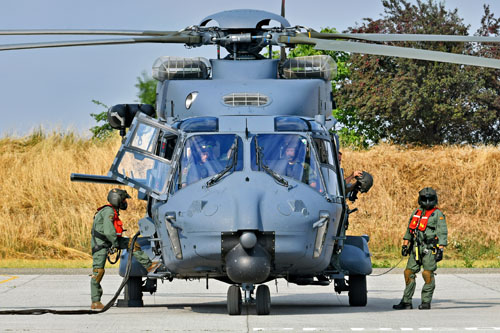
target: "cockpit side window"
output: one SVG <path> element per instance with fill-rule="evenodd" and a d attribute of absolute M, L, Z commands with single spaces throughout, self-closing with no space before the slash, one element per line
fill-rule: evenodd
<path fill-rule="evenodd" d="M 321 168 L 321 172 L 327 188 L 327 192 L 332 195 L 337 196 L 339 195 L 339 190 L 338 179 L 336 171 L 335 162 L 332 147 L 332 145 L 330 141 L 318 138 L 314 138 L 314 143 L 317 153 Z"/>
<path fill-rule="evenodd" d="M 327 164 L 332 166 L 334 168 L 335 164 L 332 151 L 332 146 L 330 142 L 326 140 L 318 138 L 314 138 L 314 142 L 317 150 L 318 159 L 321 164 Z"/>
<path fill-rule="evenodd" d="M 185 142 L 179 165 L 174 181 L 174 185 L 171 192 L 175 192 L 198 181 L 215 175 L 219 173 L 229 166 L 233 164 L 233 158 L 238 159 L 230 171 L 241 171 L 243 168 L 243 145 L 242 140 L 239 136 L 232 134 L 202 134 L 189 137 Z"/>
<path fill-rule="evenodd" d="M 251 143 L 251 166 L 253 171 L 262 171 L 263 165 L 268 167 L 281 176 L 291 178 L 309 185 L 320 192 L 325 192 L 320 178 L 318 165 L 316 161 L 314 153 L 306 137 L 298 134 L 258 134 L 253 139 Z"/>

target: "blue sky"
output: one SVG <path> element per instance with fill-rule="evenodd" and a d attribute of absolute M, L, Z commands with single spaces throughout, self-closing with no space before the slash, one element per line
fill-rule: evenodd
<path fill-rule="evenodd" d="M 25 135 L 40 125 L 49 130 L 58 129 L 71 129 L 88 136 L 88 128 L 96 124 L 89 114 L 102 112 L 103 108 L 91 103 L 93 98 L 109 105 L 135 102 L 137 90 L 134 86 L 142 71 L 151 72 L 151 66 L 156 58 L 163 55 L 178 56 L 202 56 L 214 59 L 216 47 L 205 47 L 188 50 L 181 45 L 138 44 L 134 45 L 99 46 L 10 51 L 0 52 L 0 137 L 7 135 Z M 281 0 L 255 0 L 251 1 L 221 0 L 208 1 L 204 0 L 176 1 L 164 0 L 88 0 L 84 1 L 58 0 L 0 0 L 0 29 L 115 29 L 138 30 L 178 30 L 193 24 L 197 24 L 206 16 L 224 10 L 243 8 L 261 9 L 279 14 Z M 324 27 L 333 27 L 340 31 L 359 22 L 365 17 L 378 18 L 383 11 L 381 0 L 311 0 L 307 1 L 287 0 L 286 17 L 292 25 L 304 25 L 318 30 Z M 447 8 L 458 8 L 459 14 L 470 27 L 471 34 L 478 28 L 483 11 L 483 3 L 489 4 L 495 15 L 500 16 L 500 0 L 446 0 Z M 0 36 L 0 44 L 55 40 L 55 37 L 33 37 Z M 60 40 L 77 40 L 75 36 L 63 36 Z"/>

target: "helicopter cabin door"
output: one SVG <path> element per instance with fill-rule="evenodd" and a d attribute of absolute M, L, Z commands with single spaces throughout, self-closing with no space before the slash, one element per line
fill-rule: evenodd
<path fill-rule="evenodd" d="M 173 164 L 180 150 L 179 145 L 179 131 L 166 124 L 161 123 L 155 119 L 140 113 L 138 113 L 133 122 L 123 144 L 121 146 L 108 175 L 122 183 L 137 189 L 140 193 L 149 195 L 158 200 L 166 200 L 168 191 L 168 185 L 172 176 L 172 172 Z"/>

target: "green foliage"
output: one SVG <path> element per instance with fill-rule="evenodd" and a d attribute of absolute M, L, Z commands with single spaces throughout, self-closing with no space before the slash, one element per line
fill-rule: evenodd
<path fill-rule="evenodd" d="M 482 245 L 469 238 L 465 238 L 464 236 L 458 238 L 460 239 L 454 241 L 450 244 L 452 249 L 458 252 L 462 258 L 464 262 L 464 266 L 467 268 L 472 268 L 475 262 L 481 260 L 485 258 L 496 257 L 498 258 L 498 249 L 492 245 L 491 247 Z"/>
<path fill-rule="evenodd" d="M 442 143 L 500 143 L 500 135 L 498 129 L 500 125 L 499 72 L 476 67 L 390 57 L 352 54 L 348 68 L 350 73 L 349 78 L 340 82 L 339 97 L 339 107 L 343 110 L 356 110 L 357 122 L 363 124 L 369 139 L 375 142 L 381 139 L 403 144 L 411 143 L 415 144 L 432 145 Z M 442 3 L 438 3 L 434 0 L 423 1 L 417 0 L 416 4 L 403 0 L 384 0 L 385 15 L 379 20 L 366 19 L 362 26 L 350 30 L 355 33 L 375 33 L 467 35 L 467 28 L 455 10 L 447 11 Z M 486 46 L 474 46 L 462 43 L 399 42 L 391 45 L 473 55 L 482 54 Z M 497 34 L 499 21 L 487 12 L 489 16 L 483 20 L 483 34 Z M 500 55 L 497 49 L 489 48 L 488 52 Z"/>
<path fill-rule="evenodd" d="M 367 148 L 370 142 L 378 141 L 377 131 L 371 128 L 361 121 L 356 112 L 356 108 L 351 107 L 347 108 L 337 108 L 332 111 L 333 116 L 338 120 L 340 127 L 337 131 L 342 146 L 347 146 L 355 148 Z M 332 82 L 332 91 L 335 97 L 337 94 L 338 83 L 349 79 L 350 72 L 348 64 L 350 57 L 348 53 L 342 52 L 315 50 L 312 45 L 304 45 L 298 46 L 289 52 L 289 58 L 304 56 L 319 55 L 329 55 L 337 62 L 337 77 Z M 323 33 L 336 33 L 337 31 L 331 28 L 325 28 L 320 31 Z"/>
<path fill-rule="evenodd" d="M 143 72 L 141 77 L 137 77 L 138 83 L 134 86 L 139 89 L 137 96 L 139 98 L 139 102 L 143 104 L 148 104 L 155 105 L 156 101 L 156 80 L 147 76 L 146 72 Z M 107 121 L 107 110 L 110 108 L 105 104 L 96 100 L 91 100 L 95 104 L 101 106 L 105 109 L 103 112 L 97 114 L 91 113 L 91 115 L 97 123 L 104 122 L 104 124 L 95 126 L 90 129 L 92 133 L 92 138 L 95 139 L 104 140 L 108 138 L 112 135 L 113 128 L 109 124 Z"/>
<path fill-rule="evenodd" d="M 149 104 L 154 106 L 156 103 L 156 89 L 157 81 L 154 79 L 149 77 L 146 72 L 142 72 L 141 77 L 137 77 L 138 82 L 135 86 L 139 91 L 137 96 L 139 97 L 139 102 L 143 104 Z"/>
<path fill-rule="evenodd" d="M 91 100 L 95 104 L 101 106 L 105 109 L 103 112 L 97 114 L 91 113 L 91 115 L 95 120 L 99 124 L 93 127 L 89 130 L 92 132 L 92 138 L 95 139 L 104 140 L 108 138 L 112 135 L 112 128 L 107 121 L 107 110 L 110 108 L 105 104 L 96 100 Z M 100 122 L 104 122 L 105 124 L 99 125 Z"/>

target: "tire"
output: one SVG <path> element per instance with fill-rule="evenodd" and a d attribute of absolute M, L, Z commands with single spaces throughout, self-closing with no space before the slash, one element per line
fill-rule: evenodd
<path fill-rule="evenodd" d="M 366 275 L 349 275 L 349 290 L 348 294 L 350 306 L 367 306 L 367 294 Z"/>
<path fill-rule="evenodd" d="M 270 293 L 269 289 L 267 285 L 261 285 L 257 287 L 256 298 L 256 310 L 258 315 L 268 315 L 270 312 L 271 302 Z"/>
<path fill-rule="evenodd" d="M 227 294 L 227 310 L 229 315 L 241 315 L 242 303 L 241 290 L 239 286 L 233 285 L 229 287 Z"/>
<path fill-rule="evenodd" d="M 143 296 L 142 289 L 142 277 L 129 277 L 129 281 L 128 279 L 125 290 L 125 298 L 127 301 L 129 307 L 142 307 L 143 303 L 142 296 Z"/>

